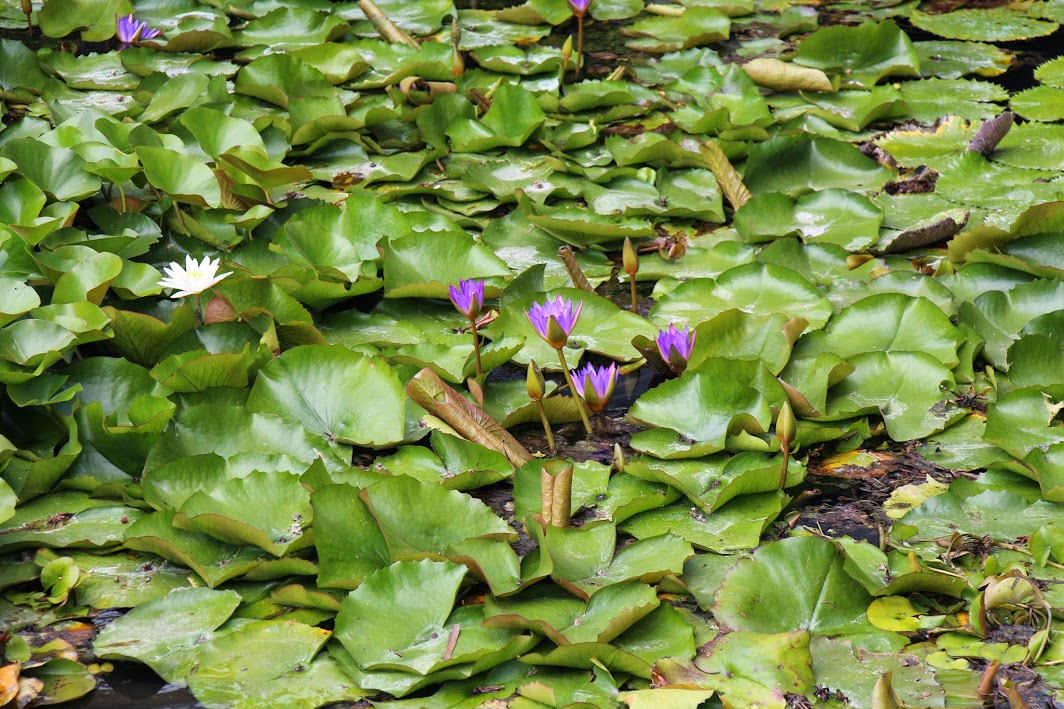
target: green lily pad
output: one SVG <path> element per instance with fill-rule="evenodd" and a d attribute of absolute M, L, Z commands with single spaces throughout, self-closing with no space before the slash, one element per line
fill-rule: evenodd
<path fill-rule="evenodd" d="M 827 419 L 847 418 L 863 413 L 881 413 L 888 432 L 896 440 L 910 440 L 924 437 L 942 430 L 965 415 L 966 411 L 949 400 L 948 393 L 955 385 L 952 373 L 934 357 L 922 352 L 872 352 L 851 357 L 849 361 L 855 368 L 851 374 L 830 390 L 825 415 Z"/>
<path fill-rule="evenodd" d="M 1016 7 L 1004 6 L 987 8 L 963 8 L 940 14 L 929 14 L 916 10 L 909 18 L 914 26 L 948 39 L 996 42 L 1020 40 L 1052 34 L 1060 26 L 1055 22 L 1039 19 Z"/>
<path fill-rule="evenodd" d="M 296 476 L 267 472 L 256 472 L 244 477 L 225 481 L 208 492 L 198 492 L 188 497 L 172 521 L 177 528 L 209 535 L 235 545 L 254 545 L 280 558 L 294 544 L 298 547 L 304 546 L 304 525 L 309 526 L 312 514 L 307 490 L 301 484 Z"/>
<path fill-rule="evenodd" d="M 314 657 L 331 635 L 329 631 L 289 620 L 278 622 L 265 621 L 251 624 L 216 637 L 203 645 L 196 654 L 197 666 L 188 677 L 189 689 L 208 706 L 248 708 L 283 703 L 287 706 L 309 709 L 336 701 L 360 700 L 364 693 L 350 681 L 330 657 Z"/>
<path fill-rule="evenodd" d="M 609 643 L 650 613 L 660 604 L 651 586 L 635 582 L 608 585 L 585 602 L 555 586 L 541 584 L 517 596 L 506 598 L 489 597 L 485 601 L 486 626 L 494 628 L 519 628 L 531 630 L 544 635 L 561 647 L 586 643 Z"/>
<path fill-rule="evenodd" d="M 689 441 L 691 445 L 700 443 L 698 455 L 723 450 L 728 435 L 743 430 L 752 433 L 764 433 L 771 424 L 771 407 L 781 401 L 784 395 L 782 387 L 761 362 L 751 362 L 711 359 L 695 369 L 688 369 L 682 378 L 668 381 L 642 395 L 632 406 L 627 416 L 642 425 L 670 429 L 657 434 L 652 430 L 633 435 L 632 446 L 666 458 L 672 455 L 659 455 L 665 450 L 673 449 L 677 451 Z"/>
<path fill-rule="evenodd" d="M 873 161 L 851 145 L 826 138 L 814 138 L 807 135 L 777 136 L 754 147 L 748 157 L 743 180 L 752 193 L 780 192 L 797 196 L 810 191 L 839 188 L 862 192 L 876 191 L 893 178 L 892 172 Z"/>
<path fill-rule="evenodd" d="M 856 648 L 848 640 L 814 637 L 809 644 L 813 662 L 813 673 L 818 683 L 830 690 L 841 692 L 851 706 L 861 709 L 872 709 L 876 708 L 874 688 L 884 673 L 891 673 L 891 687 L 901 701 L 908 705 L 934 705 L 944 700 L 945 691 L 936 681 L 933 672 L 918 660 L 917 655 L 880 654 Z"/>
<path fill-rule="evenodd" d="M 793 63 L 839 74 L 843 85 L 870 89 L 881 79 L 888 76 L 919 76 L 919 58 L 911 42 L 893 20 L 881 22 L 866 22 L 856 27 L 837 26 L 823 28 L 805 38 L 800 44 Z"/>
<path fill-rule="evenodd" d="M 1061 524 L 1062 520 L 1057 505 L 1041 500 L 1032 503 L 1018 494 L 1005 490 L 987 490 L 974 494 L 955 483 L 948 492 L 930 498 L 895 523 L 891 534 L 900 540 L 916 537 L 922 540 L 949 539 L 955 532 L 977 537 L 988 536 L 994 540 L 1011 542 L 1044 524 Z"/>
<path fill-rule="evenodd" d="M 920 61 L 921 74 L 926 77 L 931 76 L 944 79 L 954 79 L 973 74 L 985 77 L 997 76 L 1005 72 L 1013 61 L 1012 55 L 990 44 L 976 42 L 950 41 L 921 41 L 912 43 Z"/>
<path fill-rule="evenodd" d="M 452 611 L 458 589 L 467 573 L 467 568 L 453 563 L 424 560 L 419 562 L 399 562 L 372 574 L 342 602 L 336 621 L 336 636 L 362 669 L 397 669 L 424 675 L 450 666 L 473 661 L 508 641 L 513 632 L 482 628 L 483 608 L 465 607 Z M 454 649 L 448 652 L 448 643 L 456 625 L 459 629 Z"/>
<path fill-rule="evenodd" d="M 165 596 L 140 605 L 104 628 L 94 640 L 93 649 L 97 656 L 106 659 L 132 659 L 146 664 L 168 682 L 180 682 L 194 669 L 198 648 L 235 611 L 240 602 L 240 597 L 234 590 L 218 591 L 205 588 L 177 589 Z"/>
<path fill-rule="evenodd" d="M 829 189 L 801 196 L 796 201 L 784 194 L 776 193 L 759 194 L 738 209 L 735 216 L 735 227 L 741 236 L 748 241 L 767 241 L 778 237 L 796 234 L 808 243 L 832 243 L 850 251 L 860 251 L 877 242 L 882 214 L 872 202 L 863 196 L 840 189 Z"/>
<path fill-rule="evenodd" d="M 761 535 L 782 511 L 786 499 L 782 493 L 775 491 L 744 496 L 708 514 L 685 501 L 639 514 L 623 522 L 619 529 L 639 539 L 669 533 L 679 536 L 696 548 L 723 554 L 756 547 L 759 543 Z"/>
<path fill-rule="evenodd" d="M 267 557 L 266 553 L 255 547 L 237 547 L 222 543 L 206 535 L 178 529 L 173 526 L 174 511 L 162 511 L 142 516 L 126 530 L 124 545 L 131 549 L 151 552 L 171 561 L 188 567 L 194 571 L 212 588 L 228 580 L 243 575 L 263 562 Z"/>
<path fill-rule="evenodd" d="M 51 146 L 31 138 L 19 138 L 6 142 L 0 149 L 0 156 L 11 160 L 16 163 L 20 174 L 31 181 L 56 201 L 75 201 L 95 194 L 101 187 L 100 178 L 86 170 L 85 161 L 69 148 Z"/>
<path fill-rule="evenodd" d="M 694 553 L 690 545 L 680 537 L 670 534 L 647 538 L 634 542 L 615 553 L 616 528 L 610 523 L 599 523 L 578 529 L 548 527 L 544 546 L 553 563 L 552 579 L 580 597 L 590 597 L 607 586 L 631 580 L 641 580 L 652 584 L 669 573 L 680 573 L 684 561 Z"/>
<path fill-rule="evenodd" d="M 288 351 L 268 364 L 258 373 L 247 403 L 248 409 L 259 413 L 276 415 L 301 421 L 309 428 L 333 440 L 371 446 L 387 446 L 401 440 L 404 434 L 405 395 L 397 375 L 386 363 L 335 345 L 306 345 Z M 375 401 L 372 410 L 360 405 L 361 400 Z"/>
<path fill-rule="evenodd" d="M 805 630 L 817 635 L 849 635 L 862 647 L 878 646 L 885 651 L 897 643 L 897 636 L 879 631 L 868 623 L 866 611 L 871 598 L 864 589 L 844 571 L 845 557 L 829 540 L 812 537 L 794 537 L 770 544 L 756 551 L 749 560 L 740 560 L 727 576 L 716 594 L 713 615 L 724 625 L 738 630 L 769 633 Z"/>
<path fill-rule="evenodd" d="M 833 312 L 829 302 L 813 283 L 789 268 L 772 264 L 760 264 L 752 263 L 728 269 L 713 281 L 706 279 L 692 279 L 681 284 L 656 302 L 650 313 L 650 319 L 662 329 L 667 329 L 671 323 L 696 325 L 711 319 L 732 308 L 749 313 L 766 314 L 778 313 L 793 318 L 803 318 L 814 330 L 822 327 Z"/>
<path fill-rule="evenodd" d="M 729 39 L 731 21 L 727 15 L 716 9 L 705 7 L 689 7 L 680 16 L 651 16 L 635 22 L 629 27 L 623 30 L 624 34 L 634 38 L 626 42 L 627 46 L 638 51 L 660 53 L 678 51 Z"/>

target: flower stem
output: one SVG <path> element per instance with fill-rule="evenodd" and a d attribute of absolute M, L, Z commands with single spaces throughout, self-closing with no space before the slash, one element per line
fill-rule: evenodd
<path fill-rule="evenodd" d="M 634 275 L 629 275 L 630 283 L 630 287 L 632 310 L 633 314 L 638 314 L 638 307 L 637 290 Z"/>
<path fill-rule="evenodd" d="M 478 377 L 483 374 L 480 347 L 480 342 L 476 322 L 474 318 L 471 322 L 471 326 L 476 364 L 476 373 Z"/>
<path fill-rule="evenodd" d="M 195 311 L 197 323 L 197 326 L 201 326 L 204 325 L 204 318 L 202 304 L 202 293 L 197 293 L 196 296 Z"/>
<path fill-rule="evenodd" d="M 783 491 L 785 488 L 789 465 L 790 447 L 790 442 L 788 441 L 783 444 L 783 461 L 780 479 L 779 490 Z"/>
<path fill-rule="evenodd" d="M 583 14 L 578 17 L 578 29 L 577 52 L 577 62 L 575 72 L 575 80 L 580 81 L 584 58 L 583 53 L 584 26 Z"/>
<path fill-rule="evenodd" d="M 565 359 L 561 348 L 557 348 L 558 355 L 566 381 L 581 417 L 585 430 L 588 436 L 594 436 L 593 431 L 584 407 L 584 403 L 579 395 L 577 390 L 573 382 L 572 377 Z"/>
<path fill-rule="evenodd" d="M 550 423 L 543 405 L 542 400 L 536 400 L 536 402 L 550 451 L 553 455 L 556 451 L 556 447 Z"/>

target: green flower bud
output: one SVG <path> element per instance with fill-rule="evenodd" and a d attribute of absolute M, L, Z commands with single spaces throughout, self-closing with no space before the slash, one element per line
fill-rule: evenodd
<path fill-rule="evenodd" d="M 789 401 L 785 401 L 780 410 L 776 423 L 776 435 L 785 446 L 789 447 L 794 440 L 796 433 L 796 421 L 791 407 Z"/>
<path fill-rule="evenodd" d="M 639 257 L 629 237 L 625 237 L 623 251 L 623 266 L 626 273 L 630 276 L 634 276 L 639 271 Z"/>
<path fill-rule="evenodd" d="M 542 372 L 533 359 L 528 365 L 526 381 L 526 387 L 528 395 L 533 400 L 538 401 L 542 399 L 545 391 L 545 381 Z"/>

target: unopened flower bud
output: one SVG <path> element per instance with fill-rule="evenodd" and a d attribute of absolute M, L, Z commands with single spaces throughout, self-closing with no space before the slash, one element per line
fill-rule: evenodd
<path fill-rule="evenodd" d="M 527 368 L 526 387 L 528 395 L 531 399 L 538 401 L 542 399 L 545 391 L 545 380 L 542 372 L 534 360 L 531 360 Z"/>
<path fill-rule="evenodd" d="M 781 407 L 776 423 L 776 435 L 780 440 L 783 445 L 789 448 L 796 435 L 796 421 L 791 407 L 789 401 L 785 401 Z"/>
<path fill-rule="evenodd" d="M 623 251 L 623 266 L 625 271 L 630 277 L 634 277 L 639 269 L 639 257 L 629 237 L 625 237 Z"/>

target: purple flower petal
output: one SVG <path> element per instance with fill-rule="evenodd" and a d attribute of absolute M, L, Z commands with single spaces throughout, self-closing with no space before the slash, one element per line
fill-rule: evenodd
<path fill-rule="evenodd" d="M 574 311 L 572 299 L 563 299 L 559 294 L 554 301 L 548 300 L 544 304 L 534 303 L 526 314 L 533 327 L 540 336 L 552 346 L 558 348 L 564 346 L 565 340 L 559 342 L 552 342 L 549 336 L 549 327 L 550 319 L 553 318 L 564 333 L 566 339 L 570 336 L 575 326 L 583 307 L 583 302 L 579 302 Z"/>
<path fill-rule="evenodd" d="M 483 307 L 484 299 L 484 279 L 462 279 L 457 287 L 452 284 L 449 288 L 449 296 L 456 309 L 472 321 L 476 319 Z"/>
<path fill-rule="evenodd" d="M 663 330 L 658 333 L 658 351 L 661 352 L 662 359 L 668 362 L 672 362 L 672 352 L 676 352 L 680 359 L 685 362 L 691 358 L 691 353 L 695 346 L 695 338 L 698 333 L 693 330 L 687 330 L 687 325 L 683 326 L 683 332 L 677 329 L 675 323 L 668 326 L 668 330 Z"/>

